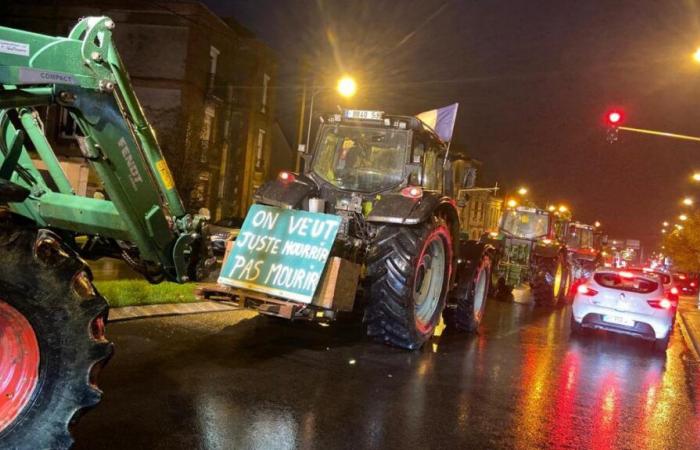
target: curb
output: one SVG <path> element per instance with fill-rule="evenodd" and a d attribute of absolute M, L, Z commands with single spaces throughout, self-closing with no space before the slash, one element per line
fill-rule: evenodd
<path fill-rule="evenodd" d="M 224 303 L 206 301 L 201 302 L 170 304 L 118 307 L 109 309 L 108 323 L 114 322 L 156 317 L 217 312 L 221 312 L 232 311 L 241 309 L 239 307 Z"/>
<path fill-rule="evenodd" d="M 687 346 L 693 355 L 698 360 L 700 360 L 700 336 L 696 331 L 700 331 L 700 330 L 694 330 L 694 327 L 688 323 L 690 321 L 688 316 L 697 316 L 697 323 L 700 323 L 700 312 L 679 312 L 680 318 L 678 322 L 681 327 L 681 331 Z"/>

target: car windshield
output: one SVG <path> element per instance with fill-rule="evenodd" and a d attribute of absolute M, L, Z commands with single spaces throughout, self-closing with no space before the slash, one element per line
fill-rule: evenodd
<path fill-rule="evenodd" d="M 546 214 L 539 214 L 535 212 L 513 210 L 504 214 L 501 228 L 505 233 L 515 237 L 527 239 L 533 239 L 547 235 L 549 226 L 549 216 Z"/>
<path fill-rule="evenodd" d="M 327 125 L 322 128 L 318 148 L 313 160 L 313 171 L 326 181 L 339 188 L 364 192 L 377 192 L 391 188 L 403 182 L 408 139 L 408 132 L 403 130 L 337 125 Z"/>
<path fill-rule="evenodd" d="M 658 282 L 650 280 L 646 277 L 636 276 L 630 272 L 625 273 L 605 272 L 595 274 L 594 277 L 595 281 L 602 286 L 615 289 L 632 292 L 645 294 L 653 292 L 659 287 Z"/>

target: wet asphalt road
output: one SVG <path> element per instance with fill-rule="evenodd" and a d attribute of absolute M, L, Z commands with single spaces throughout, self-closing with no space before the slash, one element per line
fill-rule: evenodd
<path fill-rule="evenodd" d="M 526 305 L 490 301 L 479 335 L 441 335 L 419 352 L 409 353 L 366 341 L 356 326 L 331 327 L 283 325 L 244 311 L 112 323 L 108 330 L 118 352 L 100 379 L 106 394 L 102 405 L 82 419 L 76 433 L 77 449 L 147 449 L 428 448 L 700 449 L 700 365 L 691 357 L 677 328 L 666 356 L 656 354 L 645 341 L 597 333 L 580 338 L 569 337 L 569 308 L 550 310 Z"/>

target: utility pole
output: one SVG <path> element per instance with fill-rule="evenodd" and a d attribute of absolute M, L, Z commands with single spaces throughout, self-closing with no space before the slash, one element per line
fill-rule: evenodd
<path fill-rule="evenodd" d="M 296 140 L 296 144 L 295 148 L 296 152 L 295 163 L 295 172 L 301 172 L 301 152 L 298 151 L 299 147 L 304 141 L 304 129 L 306 109 L 307 86 L 308 82 L 308 64 L 305 59 L 301 61 L 300 75 L 301 73 L 300 80 L 302 83 L 302 88 L 300 105 L 299 110 L 299 119 Z"/>

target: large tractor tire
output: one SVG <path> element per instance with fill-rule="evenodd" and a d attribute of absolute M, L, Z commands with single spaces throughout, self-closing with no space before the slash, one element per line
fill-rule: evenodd
<path fill-rule="evenodd" d="M 101 392 L 96 385 L 97 372 L 112 354 L 112 345 L 104 338 L 104 326 L 107 316 L 107 304 L 94 287 L 89 270 L 83 261 L 54 234 L 46 230 L 35 231 L 0 225 L 0 336 L 0 449 L 62 449 L 70 447 L 73 441 L 68 429 L 85 410 L 96 405 L 101 400 Z"/>
<path fill-rule="evenodd" d="M 567 278 L 567 268 L 564 256 L 560 254 L 555 257 L 549 258 L 539 257 L 536 263 L 534 277 L 531 283 L 531 288 L 533 297 L 535 304 L 552 307 L 557 305 L 562 297 L 564 292 Z"/>
<path fill-rule="evenodd" d="M 378 341 L 405 349 L 417 349 L 432 336 L 445 305 L 449 287 L 453 255 L 451 235 L 447 225 L 435 217 L 429 222 L 413 226 L 384 225 L 379 227 L 367 257 L 367 278 L 369 294 L 368 305 L 365 311 L 364 321 L 368 335 Z"/>
<path fill-rule="evenodd" d="M 481 246 L 476 245 L 469 249 L 469 253 L 463 256 L 467 259 L 465 267 L 458 268 L 457 281 L 457 286 L 450 295 L 452 302 L 444 309 L 443 316 L 446 325 L 456 330 L 472 333 L 476 332 L 483 316 L 490 288 L 492 259 L 488 251 Z"/>

